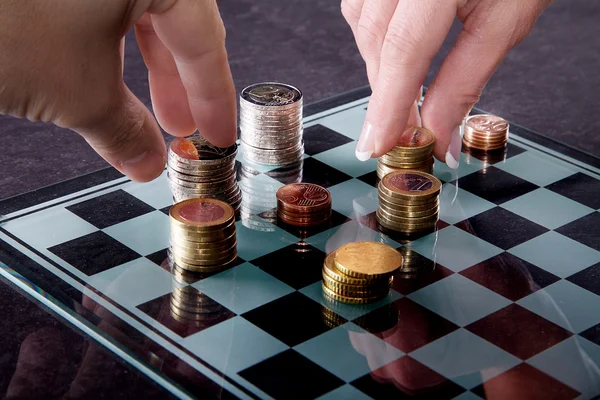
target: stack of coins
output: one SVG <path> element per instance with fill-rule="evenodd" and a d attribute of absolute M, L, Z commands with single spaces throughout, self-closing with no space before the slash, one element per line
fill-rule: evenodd
<path fill-rule="evenodd" d="M 363 304 L 377 301 L 387 296 L 393 280 L 393 274 L 402 266 L 403 260 L 401 253 L 388 245 L 374 242 L 355 242 L 344 245 L 327 256 L 324 263 L 322 273 L 322 288 L 325 295 L 336 301 L 353 304 Z"/>
<path fill-rule="evenodd" d="M 394 231 L 410 234 L 434 229 L 439 218 L 439 195 L 441 191 L 441 182 L 432 175 L 417 171 L 397 171 L 386 175 L 379 183 L 378 188 L 379 207 L 376 212 L 377 221 L 382 227 Z"/>
<path fill-rule="evenodd" d="M 247 87 L 240 93 L 240 130 L 241 148 L 245 159 L 259 164 L 274 165 L 285 165 L 294 163 L 301 159 L 304 153 L 302 112 L 303 100 L 302 94 L 298 89 L 286 84 L 276 83 L 259 83 Z"/>
<path fill-rule="evenodd" d="M 329 220 L 332 212 L 331 203 L 331 196 L 328 190 L 316 184 L 304 183 L 297 183 L 283 186 L 276 192 L 277 202 L 277 216 L 279 220 L 289 225 L 304 227 L 319 225 Z"/>
<path fill-rule="evenodd" d="M 377 173 L 379 180 L 389 173 L 400 170 L 415 170 L 429 173 L 433 172 L 434 159 L 433 158 L 433 149 L 435 142 L 435 135 L 430 131 L 424 128 L 408 126 L 404 131 L 400 137 L 395 147 L 378 159 L 377 168 Z"/>
<path fill-rule="evenodd" d="M 213 322 L 221 317 L 221 313 L 222 309 L 217 302 L 213 301 L 206 297 L 199 291 L 191 286 L 187 285 L 182 285 L 174 281 L 170 299 L 170 313 L 173 318 L 179 322 L 188 323 L 198 326 L 204 326 L 202 325 L 212 326 Z"/>
<path fill-rule="evenodd" d="M 200 198 L 186 200 L 175 204 L 170 210 L 171 232 L 171 246 L 169 256 L 174 270 L 183 270 L 201 273 L 209 273 L 222 270 L 235 260 L 237 256 L 236 243 L 236 232 L 234 212 L 233 208 L 226 203 L 219 200 L 206 198 Z"/>
<path fill-rule="evenodd" d="M 475 149 L 483 151 L 492 151 L 505 148 L 507 144 L 509 131 L 509 125 L 507 121 L 499 117 L 482 113 L 481 115 L 473 115 L 466 119 L 464 128 L 463 143 L 466 148 Z"/>
<path fill-rule="evenodd" d="M 168 180 L 175 202 L 195 198 L 215 198 L 227 202 L 237 211 L 240 205 L 242 195 L 236 180 L 235 163 L 235 158 L 237 154 L 237 148 L 235 144 L 229 148 L 223 149 L 214 146 L 201 136 L 195 136 L 187 138 L 179 138 L 174 140 L 169 147 L 167 168 L 168 172 Z"/>

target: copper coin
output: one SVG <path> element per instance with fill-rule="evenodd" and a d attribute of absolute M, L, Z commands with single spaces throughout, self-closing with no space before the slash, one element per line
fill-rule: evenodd
<path fill-rule="evenodd" d="M 486 114 L 481 114 L 479 115 L 474 115 L 466 119 L 465 124 L 465 129 L 470 129 L 476 132 L 485 133 L 503 133 L 508 131 L 509 125 L 507 121 L 500 117 L 492 115 Z"/>
<path fill-rule="evenodd" d="M 233 208 L 225 202 L 219 200 L 206 198 L 197 198 L 183 201 L 178 203 L 171 207 L 170 212 L 171 219 L 184 225 L 196 227 L 204 227 L 217 226 L 225 223 L 234 217 L 234 213 Z"/>
<path fill-rule="evenodd" d="M 307 212 L 325 207 L 331 204 L 331 196 L 328 190 L 318 185 L 307 183 L 293 183 L 282 187 L 277 191 L 276 196 L 278 200 L 282 202 L 285 207 Z"/>
<path fill-rule="evenodd" d="M 430 131 L 424 128 L 412 126 L 408 126 L 401 135 L 396 145 L 396 146 L 416 149 L 431 146 L 435 143 L 435 135 Z"/>

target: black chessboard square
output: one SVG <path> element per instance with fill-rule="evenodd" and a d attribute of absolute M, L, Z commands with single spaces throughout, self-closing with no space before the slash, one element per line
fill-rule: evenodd
<path fill-rule="evenodd" d="M 160 266 L 167 261 L 168 255 L 168 249 L 165 249 L 161 250 L 146 256 L 147 259 Z"/>
<path fill-rule="evenodd" d="M 325 187 L 325 188 L 333 186 L 351 179 L 352 177 L 322 162 L 311 157 L 309 157 L 304 159 L 302 175 L 302 182 L 316 184 Z M 274 178 L 283 183 L 286 184 L 289 183 L 279 178 Z M 273 170 L 272 172 L 277 172 L 277 170 Z"/>
<path fill-rule="evenodd" d="M 327 311 L 323 306 L 299 292 L 293 292 L 285 296 L 250 311 L 242 315 L 244 318 L 289 346 L 292 347 L 311 339 L 333 328 L 333 323 L 327 324 L 323 318 L 323 312 Z M 347 321 L 341 317 L 335 319 L 338 326 Z M 301 270 L 296 272 L 301 274 Z"/>
<path fill-rule="evenodd" d="M 590 341 L 600 346 L 600 323 L 596 325 L 595 325 L 580 333 L 579 336 L 581 336 Z"/>
<path fill-rule="evenodd" d="M 600 262 L 583 270 L 567 278 L 567 280 L 587 290 L 600 296 Z"/>
<path fill-rule="evenodd" d="M 52 247 L 48 250 L 82 272 L 87 275 L 90 276 L 136 259 L 140 257 L 140 255 L 102 231 L 98 231 Z"/>
<path fill-rule="evenodd" d="M 295 351 L 290 349 L 276 355 L 268 359 L 239 372 L 239 375 L 275 399 L 315 399 L 343 385 L 344 382 L 326 370 Z"/>
<path fill-rule="evenodd" d="M 587 246 L 600 251 L 600 212 L 594 212 L 590 214 L 561 227 L 555 230 L 559 233 Z M 598 196 L 600 196 L 600 192 L 598 192 Z"/>
<path fill-rule="evenodd" d="M 332 209 L 332 214 L 329 220 L 321 224 L 309 227 L 299 227 L 288 224 L 278 219 L 277 218 L 276 224 L 278 227 L 299 238 L 307 238 L 326 231 L 348 222 L 350 219 L 342 214 Z M 273 208 L 272 213 L 276 214 L 278 212 Z"/>
<path fill-rule="evenodd" d="M 568 198 L 594 209 L 600 209 L 600 196 L 598 195 L 600 192 L 600 180 L 594 178 L 582 173 L 577 173 L 547 186 L 546 188 Z"/>
<path fill-rule="evenodd" d="M 166 215 L 169 216 L 170 210 L 172 206 L 169 206 L 165 207 L 159 210 L 160 211 Z"/>
<path fill-rule="evenodd" d="M 379 179 L 376 171 L 372 171 L 359 177 L 357 179 L 373 187 L 377 188 L 379 181 Z"/>
<path fill-rule="evenodd" d="M 305 153 L 311 156 L 337 147 L 349 143 L 353 140 L 337 132 L 322 125 L 318 124 L 304 129 L 303 135 L 305 143 L 304 147 Z"/>
<path fill-rule="evenodd" d="M 439 264 L 435 263 L 429 259 L 413 251 L 410 257 L 411 268 L 413 265 L 416 269 L 416 272 L 407 278 L 403 276 L 402 272 L 398 272 L 394 278 L 392 286 L 392 289 L 406 296 L 414 292 L 450 276 L 455 273 L 453 271 Z"/>
<path fill-rule="evenodd" d="M 524 195 L 538 188 L 538 186 L 497 168 L 493 166 L 465 176 L 457 180 L 458 187 L 498 205 Z"/>
<path fill-rule="evenodd" d="M 548 231 L 548 229 L 537 224 L 529 220 L 500 207 L 496 207 L 456 224 L 457 227 L 505 250 L 509 249 L 536 237 Z"/>
<path fill-rule="evenodd" d="M 492 152 L 488 152 L 469 149 L 463 147 L 463 151 L 471 157 L 473 157 L 485 162 L 485 163 L 489 165 L 493 165 L 506 160 L 517 155 L 527 151 L 520 147 L 509 142 L 505 149 L 497 150 Z"/>

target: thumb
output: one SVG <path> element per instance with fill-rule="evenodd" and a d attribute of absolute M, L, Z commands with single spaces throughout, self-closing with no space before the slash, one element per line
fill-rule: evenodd
<path fill-rule="evenodd" d="M 103 112 L 100 117 L 80 127 L 72 129 L 82 135 L 95 151 L 114 167 L 134 181 L 143 182 L 151 181 L 160 175 L 165 168 L 166 160 L 166 147 L 162 134 L 154 117 L 141 101 L 122 83 L 119 95 L 115 97 L 108 109 Z"/>

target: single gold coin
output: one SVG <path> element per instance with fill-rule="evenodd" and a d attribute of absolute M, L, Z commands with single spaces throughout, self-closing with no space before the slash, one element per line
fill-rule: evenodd
<path fill-rule="evenodd" d="M 434 176 L 423 172 L 408 170 L 410 171 L 399 171 L 393 172 L 385 176 L 380 183 L 380 191 L 389 196 L 395 198 L 410 199 L 429 199 L 440 194 L 442 183 Z"/>
<path fill-rule="evenodd" d="M 355 285 L 370 285 L 379 283 L 380 279 L 376 278 L 369 278 L 367 279 L 351 277 L 344 274 L 336 268 L 334 260 L 335 256 L 335 252 L 331 252 L 325 259 L 323 266 L 323 275 L 327 275 L 332 279 L 336 281 L 344 284 Z M 381 279 L 381 284 L 391 284 L 391 277 L 385 277 Z"/>
<path fill-rule="evenodd" d="M 172 221 L 176 224 L 182 225 L 184 227 L 197 228 L 204 228 L 219 227 L 229 222 L 234 216 L 234 209 L 228 204 L 219 200 L 208 198 L 196 198 L 179 202 L 172 206 L 170 210 L 170 216 Z"/>
<path fill-rule="evenodd" d="M 383 243 L 369 242 L 352 242 L 341 247 L 335 252 L 334 261 L 336 268 L 346 275 L 359 278 L 367 279 L 385 276 L 389 276 L 402 265 L 402 257 L 401 253 L 392 247 Z"/>

